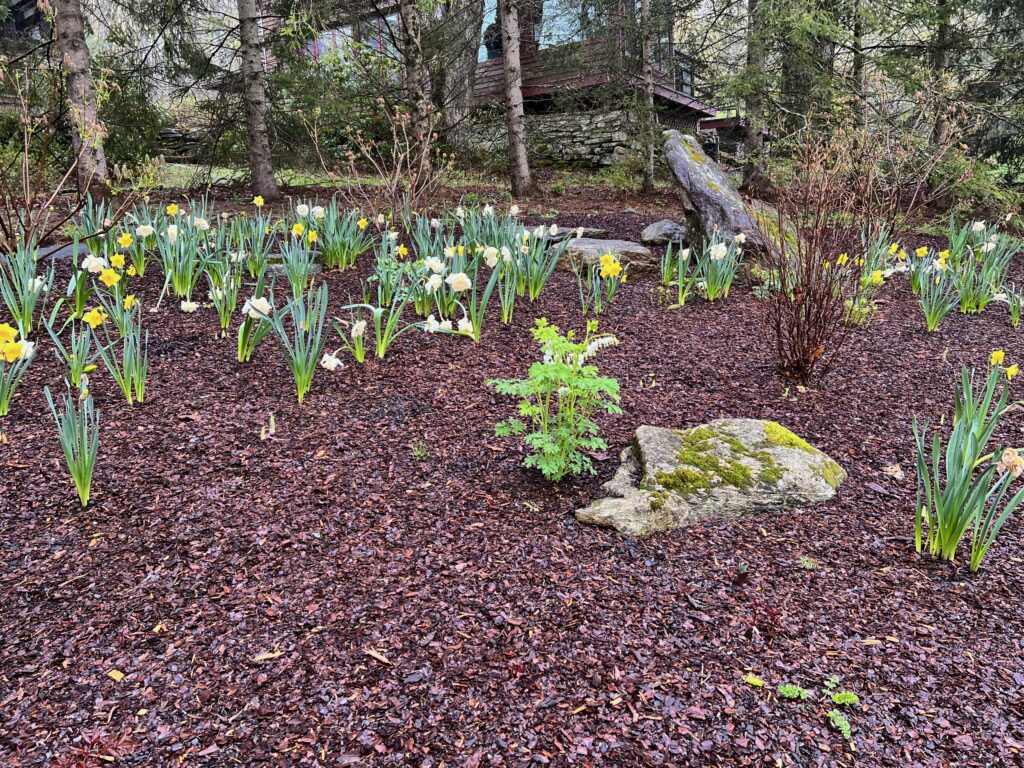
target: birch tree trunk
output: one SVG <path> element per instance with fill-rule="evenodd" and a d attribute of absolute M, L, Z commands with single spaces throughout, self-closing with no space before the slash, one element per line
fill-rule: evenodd
<path fill-rule="evenodd" d="M 656 118 L 654 96 L 653 57 L 653 47 L 652 43 L 653 27 L 651 16 L 651 0 L 641 0 L 641 47 L 642 71 L 644 86 L 644 158 L 643 191 L 650 192 L 654 190 L 655 159 L 655 138 Z"/>
<path fill-rule="evenodd" d="M 280 193 L 275 180 L 267 120 L 268 106 L 257 0 L 237 0 L 240 29 L 240 48 L 249 150 L 250 171 L 252 191 L 266 200 L 280 199 Z"/>
<path fill-rule="evenodd" d="M 522 75 L 520 55 L 520 35 L 517 0 L 499 0 L 499 10 L 501 21 L 506 98 L 506 111 L 512 193 L 514 198 L 534 193 L 535 187 L 530 170 L 527 152 L 524 107 L 522 89 Z"/>
<path fill-rule="evenodd" d="M 91 60 L 85 37 L 85 24 L 80 0 L 53 0 L 55 15 L 55 34 L 63 58 L 72 130 L 73 149 L 78 160 L 76 171 L 77 188 L 80 194 L 91 193 L 96 199 L 108 195 L 108 171 L 104 148 L 105 129 L 99 118 L 97 94 L 91 78 Z"/>
<path fill-rule="evenodd" d="M 748 157 L 744 169 L 744 187 L 751 194 L 757 196 L 764 192 L 767 185 L 764 145 L 766 86 L 765 70 L 767 55 L 767 48 L 765 40 L 766 26 L 759 0 L 748 0 L 748 18 L 746 38 L 746 67 L 749 84 L 745 99 L 746 143 Z"/>

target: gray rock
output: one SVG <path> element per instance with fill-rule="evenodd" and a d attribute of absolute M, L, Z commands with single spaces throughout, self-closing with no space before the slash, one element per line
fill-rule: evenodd
<path fill-rule="evenodd" d="M 676 244 L 686 244 L 688 234 L 685 226 L 670 219 L 663 219 L 647 226 L 641 233 L 641 242 L 648 245 L 659 245 L 671 243 Z"/>
<path fill-rule="evenodd" d="M 690 525 L 709 519 L 727 519 L 768 510 L 810 505 L 830 499 L 847 474 L 834 460 L 777 423 L 753 419 L 721 419 L 685 431 L 643 425 L 636 430 L 634 445 L 623 452 L 619 471 L 603 487 L 608 495 L 575 512 L 580 522 L 609 527 L 629 536 L 640 536 Z"/>
<path fill-rule="evenodd" d="M 549 242 L 561 242 L 562 240 L 580 237 L 596 239 L 607 237 L 608 231 L 604 229 L 591 227 L 560 227 L 554 236 L 549 236 Z"/>
<path fill-rule="evenodd" d="M 611 253 L 629 263 L 629 270 L 635 273 L 660 269 L 660 261 L 656 259 L 650 250 L 644 246 L 630 241 L 574 237 L 570 240 L 559 262 L 559 266 L 571 270 L 573 263 L 596 263 L 604 253 Z"/>
<path fill-rule="evenodd" d="M 666 141 L 664 150 L 668 164 L 676 179 L 680 196 L 687 211 L 691 232 L 698 233 L 709 240 L 716 231 L 721 237 L 729 239 L 740 233 L 746 235 L 749 246 L 764 247 L 758 230 L 740 195 L 719 165 L 707 156 L 694 136 L 681 134 L 676 129 L 664 132 Z"/>

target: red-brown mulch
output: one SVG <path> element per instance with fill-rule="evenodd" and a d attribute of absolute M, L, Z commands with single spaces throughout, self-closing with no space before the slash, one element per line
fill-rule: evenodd
<path fill-rule="evenodd" d="M 657 305 L 651 278 L 629 280 L 600 324 L 622 343 L 600 354 L 600 367 L 622 384 L 624 415 L 600 420 L 611 450 L 597 461 L 599 474 L 554 486 L 522 466 L 522 443 L 493 436 L 493 424 L 513 413 L 514 404 L 485 387 L 486 378 L 520 376 L 537 354 L 528 330 L 539 315 L 565 327 L 582 328 L 572 276 L 559 272 L 537 304 L 520 303 L 512 326 L 499 325 L 495 300 L 481 342 L 409 332 L 384 361 L 317 374 L 312 393 L 300 408 L 280 351 L 270 338 L 248 366 L 235 364 L 235 337 L 218 338 L 212 309 L 185 316 L 172 304 L 147 316 L 152 364 L 147 403 L 129 408 L 104 372 L 91 383 L 102 418 L 101 454 L 89 509 L 78 507 L 41 389 L 60 386 L 61 368 L 45 343 L 18 393 L 0 445 L 0 763 L 6 766 L 81 765 L 168 766 L 708 766 L 763 765 L 981 766 L 1018 764 L 1024 745 L 1024 525 L 1011 519 L 979 575 L 935 563 L 912 552 L 913 415 L 937 419 L 948 411 L 960 364 L 985 366 L 992 347 L 1024 361 L 1024 339 L 998 306 L 979 317 L 952 316 L 931 336 L 903 281 L 884 288 L 882 313 L 871 327 L 854 331 L 847 353 L 820 390 L 800 391 L 777 376 L 760 333 L 761 304 L 743 287 L 715 305 L 695 300 L 679 311 Z M 575 522 L 572 510 L 599 493 L 637 424 L 688 426 L 722 416 L 774 418 L 831 453 L 851 474 L 835 500 L 815 507 L 702 525 L 637 541 Z M 848 709 L 853 745 L 828 725 L 823 684 L 834 674 L 862 700 Z M 609 227 L 615 236 L 635 237 L 648 218 L 612 215 L 564 222 Z M 354 297 L 369 260 L 355 272 L 327 276 L 333 308 Z M 773 690 L 787 681 L 815 691 L 807 702 L 782 701 Z M 146 305 L 153 306 L 160 285 L 156 267 L 145 279 Z M 1023 443 L 1019 417 L 1001 437 Z M 907 475 L 898 482 L 881 471 L 895 462 Z M 277 434 L 259 439 L 272 413 Z"/>

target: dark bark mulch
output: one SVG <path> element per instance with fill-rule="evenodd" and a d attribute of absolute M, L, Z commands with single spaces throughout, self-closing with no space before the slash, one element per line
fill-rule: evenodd
<path fill-rule="evenodd" d="M 565 327 L 582 328 L 572 276 L 559 272 L 537 304 L 521 303 L 510 328 L 498 324 L 496 300 L 481 343 L 409 332 L 386 360 L 319 374 L 302 408 L 279 350 L 271 338 L 248 366 L 234 363 L 235 340 L 218 338 L 212 309 L 184 316 L 174 304 L 148 315 L 152 368 L 148 403 L 129 409 L 104 371 L 91 386 L 102 414 L 102 445 L 91 507 L 78 507 L 41 389 L 60 387 L 61 371 L 47 344 L 32 365 L 3 428 L 0 450 L 0 762 L 10 766 L 111 764 L 139 766 L 838 765 L 1011 765 L 1024 749 L 1024 526 L 1012 519 L 977 576 L 918 557 L 911 546 L 914 492 L 911 418 L 945 415 L 960 364 L 984 366 L 993 347 L 1024 360 L 1024 345 L 999 306 L 979 317 L 952 316 L 931 336 L 903 281 L 885 287 L 880 317 L 852 335 L 847 352 L 820 389 L 801 391 L 777 377 L 760 331 L 761 304 L 744 288 L 712 306 L 695 299 L 681 311 L 658 306 L 652 279 L 630 279 L 600 325 L 622 341 L 598 360 L 622 384 L 624 416 L 600 420 L 611 449 L 597 460 L 599 474 L 553 486 L 522 466 L 522 443 L 494 437 L 493 424 L 513 413 L 514 404 L 486 388 L 485 379 L 522 375 L 537 353 L 527 330 L 539 315 Z M 688 427 L 723 415 L 773 418 L 830 452 L 851 474 L 835 500 L 819 506 L 700 526 L 636 541 L 576 523 L 571 512 L 598 493 L 637 424 Z M 823 683 L 836 674 L 862 701 L 846 711 L 854 731 L 851 745 L 828 725 Z M 634 236 L 652 217 L 609 216 L 564 222 L 609 227 L 615 236 Z M 334 308 L 356 295 L 359 273 L 327 276 Z M 807 702 L 782 701 L 773 690 L 787 681 L 815 691 Z M 145 280 L 146 304 L 152 307 L 159 287 L 156 269 Z M 1022 443 L 1019 417 L 1001 437 Z M 881 471 L 896 462 L 907 475 L 899 482 Z M 259 439 L 273 413 L 277 434 Z"/>

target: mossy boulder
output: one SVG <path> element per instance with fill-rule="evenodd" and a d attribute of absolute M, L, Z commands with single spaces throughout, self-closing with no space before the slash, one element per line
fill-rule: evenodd
<path fill-rule="evenodd" d="M 637 429 L 633 445 L 623 452 L 621 469 L 603 488 L 609 495 L 575 512 L 580 521 L 612 528 L 628 535 L 641 536 L 713 519 L 726 519 L 756 512 L 811 505 L 831 498 L 847 475 L 838 463 L 777 422 L 749 419 L 721 419 L 683 431 L 643 425 Z"/>

